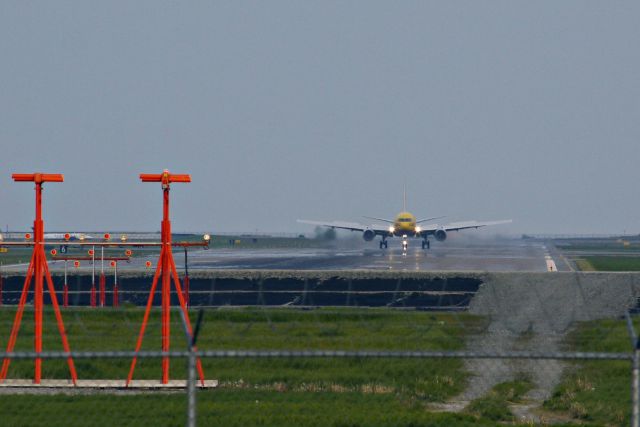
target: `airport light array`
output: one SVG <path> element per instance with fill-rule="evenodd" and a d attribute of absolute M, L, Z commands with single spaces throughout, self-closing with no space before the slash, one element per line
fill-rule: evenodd
<path fill-rule="evenodd" d="M 100 283 L 100 305 L 105 306 L 104 275 L 104 260 L 111 261 L 111 265 L 114 269 L 114 306 L 118 306 L 117 275 L 117 261 L 130 259 L 132 252 L 130 248 L 125 250 L 125 257 L 104 257 L 104 247 L 160 247 L 160 253 L 138 339 L 135 353 L 139 352 L 149 316 L 158 279 L 162 278 L 162 352 L 170 352 L 170 297 L 172 278 L 185 320 L 187 334 L 192 335 L 192 329 L 188 314 L 188 294 L 183 294 L 172 253 L 172 247 L 182 247 L 185 251 L 189 247 L 208 247 L 210 239 L 209 234 L 203 235 L 203 242 L 172 242 L 169 215 L 169 196 L 170 184 L 174 182 L 188 183 L 192 181 L 189 174 L 170 174 L 167 169 L 160 174 L 140 174 L 141 182 L 160 182 L 163 190 L 163 213 L 161 242 L 129 242 L 126 235 L 121 235 L 119 241 L 112 241 L 110 233 L 104 233 L 102 241 L 87 242 L 84 235 L 80 235 L 77 241 L 71 241 L 71 233 L 65 233 L 62 240 L 46 240 L 47 244 L 54 245 L 83 247 L 91 246 L 87 256 L 58 256 L 55 248 L 51 253 L 54 259 L 65 260 L 64 306 L 68 306 L 67 261 L 74 260 L 74 267 L 78 268 L 81 260 L 92 259 L 93 263 L 93 276 L 95 280 L 95 248 L 100 247 L 102 263 Z M 32 278 L 35 279 L 34 300 L 35 332 L 34 349 L 36 353 L 42 353 L 43 305 L 44 280 L 46 280 L 64 350 L 69 356 L 67 360 L 72 382 L 77 386 L 77 374 L 65 330 L 60 309 L 48 266 L 45 253 L 44 223 L 42 219 L 42 183 L 47 182 L 64 182 L 63 174 L 12 174 L 15 182 L 34 182 L 36 194 L 36 217 L 34 221 L 33 234 L 26 232 L 24 241 L 6 242 L 0 234 L 0 247 L 13 246 L 23 246 L 32 247 L 32 255 L 7 347 L 7 353 L 12 353 L 16 342 Z M 34 358 L 34 384 L 41 384 L 42 358 Z M 169 356 L 162 359 L 162 383 L 167 384 L 169 380 Z M 0 372 L 0 382 L 5 381 L 11 359 L 4 358 Z M 128 387 L 134 373 L 137 357 L 134 356 L 126 383 Z M 198 357 L 197 366 L 200 381 L 204 386 L 204 375 L 200 359 Z M 95 306 L 95 282 L 92 280 L 92 305 Z M 147 268 L 152 264 L 147 261 Z"/>

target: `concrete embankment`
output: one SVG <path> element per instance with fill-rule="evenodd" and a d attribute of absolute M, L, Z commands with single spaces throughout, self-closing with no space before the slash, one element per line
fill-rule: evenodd
<path fill-rule="evenodd" d="M 469 310 L 474 313 L 509 319 L 514 330 L 520 331 L 531 327 L 558 330 L 566 329 L 569 321 L 620 315 L 628 308 L 635 306 L 640 290 L 640 273 L 518 273 L 375 271 L 371 270 L 355 271 L 227 270 L 195 270 L 190 273 L 190 297 L 192 305 L 210 306 L 281 305 L 306 306 L 382 306 L 450 310 Z M 146 303 L 153 276 L 151 271 L 125 271 L 117 277 L 121 302 L 142 305 Z M 92 280 L 98 288 L 98 276 L 93 280 L 91 274 L 83 273 L 68 276 L 69 300 L 71 305 L 88 305 Z M 3 277 L 3 304 L 14 304 L 18 301 L 24 280 L 24 274 L 4 272 Z M 63 275 L 54 274 L 53 280 L 58 296 L 62 293 Z M 114 279 L 109 275 L 106 279 L 107 300 L 110 305 Z M 544 322 L 537 322 L 542 317 Z"/>

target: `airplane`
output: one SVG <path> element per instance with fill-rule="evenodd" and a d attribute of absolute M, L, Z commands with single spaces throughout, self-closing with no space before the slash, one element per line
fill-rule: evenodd
<path fill-rule="evenodd" d="M 359 231 L 363 233 L 363 239 L 368 242 L 373 240 L 377 236 L 382 236 L 379 245 L 380 249 L 386 249 L 388 245 L 387 238 L 396 236 L 402 238 L 402 248 L 405 253 L 408 248 L 408 238 L 422 238 L 422 249 L 430 249 L 430 243 L 429 236 L 433 236 L 435 240 L 441 242 L 446 240 L 448 232 L 469 229 L 476 229 L 487 226 L 511 223 L 511 220 L 483 221 L 485 222 L 474 221 L 456 222 L 443 225 L 434 224 L 420 225 L 445 217 L 438 217 L 418 219 L 406 209 L 406 189 L 403 198 L 403 211 L 396 215 L 395 220 L 364 216 L 366 218 L 384 222 L 390 225 L 364 225 L 357 223 L 334 221 L 330 222 L 306 220 L 297 220 L 301 223 L 353 231 Z"/>
<path fill-rule="evenodd" d="M 44 233 L 45 240 L 58 240 L 75 241 L 79 240 L 80 241 L 93 239 L 93 236 L 87 234 L 81 233 Z"/>

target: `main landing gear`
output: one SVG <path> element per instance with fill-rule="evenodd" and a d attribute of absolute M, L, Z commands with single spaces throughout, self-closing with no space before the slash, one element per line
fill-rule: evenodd
<path fill-rule="evenodd" d="M 430 241 L 428 239 L 424 239 L 422 242 L 422 249 L 429 249 L 430 247 Z"/>
<path fill-rule="evenodd" d="M 380 249 L 387 249 L 388 245 L 388 241 L 387 243 L 386 239 L 384 239 L 380 241 Z"/>

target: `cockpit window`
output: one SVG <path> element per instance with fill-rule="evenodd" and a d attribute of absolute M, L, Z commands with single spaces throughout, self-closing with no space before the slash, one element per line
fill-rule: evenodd
<path fill-rule="evenodd" d="M 401 218 L 397 221 L 402 222 L 411 222 L 411 218 Z"/>

